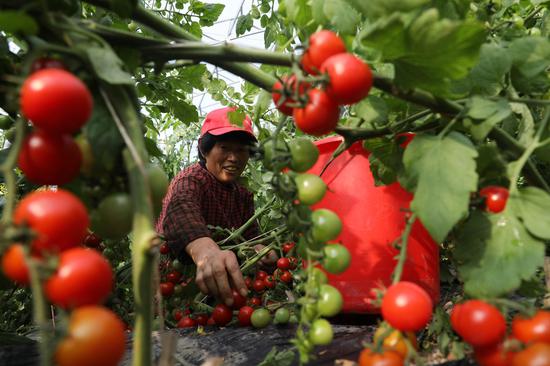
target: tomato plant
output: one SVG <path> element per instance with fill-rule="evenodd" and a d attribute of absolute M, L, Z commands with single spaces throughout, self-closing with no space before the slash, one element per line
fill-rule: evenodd
<path fill-rule="evenodd" d="M 324 256 L 321 263 L 324 269 L 328 272 L 334 274 L 338 274 L 342 273 L 349 267 L 351 260 L 351 255 L 347 249 L 347 248 L 340 244 L 326 244 L 323 249 Z"/>
<path fill-rule="evenodd" d="M 333 332 L 332 327 L 329 322 L 325 319 L 320 318 L 313 322 L 309 331 L 309 338 L 314 345 L 327 345 L 331 343 L 333 338 Z"/>
<path fill-rule="evenodd" d="M 361 352 L 358 360 L 359 366 L 403 366 L 404 362 L 403 358 L 396 352 L 389 350 L 385 350 L 380 353 L 377 353 L 372 350 L 368 348 L 364 348 Z"/>
<path fill-rule="evenodd" d="M 319 155 L 319 151 L 316 145 L 310 140 L 304 137 L 299 137 L 289 142 L 289 148 L 291 156 L 290 168 L 297 172 L 304 172 L 310 169 L 314 165 L 317 160 Z"/>
<path fill-rule="evenodd" d="M 334 212 L 327 209 L 318 209 L 313 211 L 311 218 L 312 225 L 311 234 L 313 239 L 318 242 L 324 242 L 335 239 L 340 233 L 342 229 L 342 223 L 339 218 Z"/>
<path fill-rule="evenodd" d="M 255 309 L 251 316 L 250 320 L 253 327 L 258 328 L 263 328 L 270 324 L 272 319 L 271 315 L 267 309 L 263 308 L 257 308 L 259 309 Z"/>
<path fill-rule="evenodd" d="M 506 331 L 506 322 L 504 317 L 498 309 L 492 305 L 480 300 L 470 300 L 460 304 L 455 305 L 452 311 L 450 319 L 453 329 L 468 343 L 476 347 L 482 347 L 494 345 L 499 342 L 504 338 Z"/>
<path fill-rule="evenodd" d="M 331 56 L 346 52 L 346 46 L 340 37 L 331 31 L 326 30 L 322 30 L 310 35 L 308 47 L 302 58 L 302 65 L 305 71 L 311 74 L 318 74 L 322 64 Z"/>
<path fill-rule="evenodd" d="M 239 324 L 242 326 L 250 326 L 251 324 L 251 317 L 255 309 L 249 306 L 244 306 L 239 309 L 238 318 Z"/>
<path fill-rule="evenodd" d="M 20 244 L 13 244 L 7 248 L 3 255 L 1 260 L 3 273 L 10 279 L 18 284 L 23 285 L 28 285 L 30 280 L 29 272 L 25 261 L 24 252 L 24 247 Z"/>
<path fill-rule="evenodd" d="M 342 295 L 340 293 L 336 288 L 330 285 L 326 284 L 321 284 L 319 292 L 319 297 L 317 303 L 317 308 L 321 316 L 330 317 L 338 314 L 341 310 L 343 303 Z"/>
<path fill-rule="evenodd" d="M 550 343 L 550 312 L 545 310 L 538 310 L 532 318 L 528 318 L 518 315 L 512 320 L 512 337 L 513 337 L 525 343 L 538 342 Z"/>
<path fill-rule="evenodd" d="M 317 89 L 311 89 L 307 94 L 308 100 L 305 106 L 301 108 L 295 108 L 293 114 L 296 125 L 302 132 L 317 136 L 321 136 L 332 132 L 338 123 L 340 111 L 338 106 L 324 91 Z"/>
<path fill-rule="evenodd" d="M 223 304 L 219 304 L 213 309 L 212 316 L 216 325 L 220 326 L 224 326 L 228 324 L 232 319 L 232 310 L 227 305 Z"/>
<path fill-rule="evenodd" d="M 45 130 L 58 133 L 75 133 L 85 124 L 91 115 L 94 100 L 85 84 L 68 71 L 50 68 L 38 71 L 29 76 L 22 85 L 20 99 L 22 113 L 36 126 Z"/>
<path fill-rule="evenodd" d="M 485 198 L 485 202 L 486 210 L 493 213 L 499 213 L 505 209 L 509 194 L 508 189 L 503 187 L 495 186 L 489 186 L 482 188 L 479 192 L 480 197 Z"/>
<path fill-rule="evenodd" d="M 330 81 L 326 88 L 327 95 L 333 100 L 339 104 L 353 104 L 358 102 L 367 96 L 372 86 L 373 80 L 372 73 L 368 65 L 356 56 L 348 53 L 340 53 L 329 58 L 322 64 L 321 71 L 328 74 Z"/>
<path fill-rule="evenodd" d="M 310 84 L 306 82 L 298 82 L 295 74 L 290 76 L 284 76 L 281 78 L 282 82 L 278 81 L 274 84 L 272 94 L 272 98 L 274 103 L 278 110 L 287 115 L 292 116 L 293 112 L 293 109 L 297 102 L 293 97 L 297 93 L 301 95 L 305 94 L 310 87 Z M 283 95 L 286 97 L 282 102 Z M 286 95 L 285 94 L 285 90 L 287 91 Z"/>
<path fill-rule="evenodd" d="M 300 174 L 295 177 L 295 182 L 297 189 L 297 197 L 300 202 L 305 205 L 312 205 L 320 201 L 324 196 L 326 192 L 327 187 L 323 180 L 319 176 L 312 174 L 306 174 Z"/>
<path fill-rule="evenodd" d="M 416 284 L 410 282 L 402 281 L 389 287 L 385 293 L 382 301 L 381 312 L 384 319 L 394 328 L 404 332 L 411 331 L 417 331 L 425 327 L 428 323 L 432 315 L 433 302 L 426 291 Z"/>

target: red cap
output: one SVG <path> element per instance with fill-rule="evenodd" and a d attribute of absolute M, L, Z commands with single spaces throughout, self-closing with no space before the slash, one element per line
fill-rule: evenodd
<path fill-rule="evenodd" d="M 257 140 L 253 132 L 252 123 L 250 117 L 246 115 L 241 126 L 236 125 L 231 123 L 227 114 L 237 109 L 234 107 L 225 107 L 214 110 L 208 113 L 205 118 L 201 129 L 200 136 L 201 137 L 207 132 L 213 135 L 220 135 L 231 132 L 239 131 L 249 134 L 256 142 Z"/>

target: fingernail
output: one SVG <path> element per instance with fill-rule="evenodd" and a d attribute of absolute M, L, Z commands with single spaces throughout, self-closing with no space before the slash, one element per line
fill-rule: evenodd
<path fill-rule="evenodd" d="M 231 299 L 226 299 L 226 305 L 228 306 L 232 306 L 233 302 L 233 300 Z"/>

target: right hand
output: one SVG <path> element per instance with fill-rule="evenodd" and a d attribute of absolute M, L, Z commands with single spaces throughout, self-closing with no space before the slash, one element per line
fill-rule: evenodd
<path fill-rule="evenodd" d="M 215 242 L 210 238 L 204 237 L 195 240 L 188 245 L 186 249 L 197 266 L 196 277 L 196 282 L 201 292 L 215 296 L 223 300 L 230 307 L 233 303 L 232 287 L 242 294 L 245 298 L 249 292 L 246 285 L 235 254 L 229 250 L 221 250 Z"/>

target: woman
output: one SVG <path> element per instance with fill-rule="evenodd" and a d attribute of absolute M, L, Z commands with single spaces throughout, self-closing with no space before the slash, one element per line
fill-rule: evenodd
<path fill-rule="evenodd" d="M 231 250 L 220 250 L 207 226 L 211 225 L 229 229 L 235 229 L 243 225 L 254 213 L 253 194 L 236 182 L 246 167 L 249 158 L 250 148 L 258 141 L 254 135 L 250 118 L 246 116 L 241 126 L 232 125 L 227 114 L 235 108 L 221 108 L 208 113 L 203 123 L 198 144 L 199 154 L 199 162 L 183 170 L 172 180 L 163 204 L 163 208 L 156 228 L 164 237 L 173 254 L 184 261 L 192 260 L 196 266 L 196 282 L 201 292 L 219 297 L 229 306 L 233 304 L 232 288 L 237 290 L 245 297 L 248 292 L 236 256 Z M 247 240 L 259 235 L 258 224 L 254 223 L 242 234 Z M 274 263 L 278 258 L 272 250 L 264 259 L 264 263 Z M 263 246 L 259 245 L 254 248 L 259 251 Z"/>

